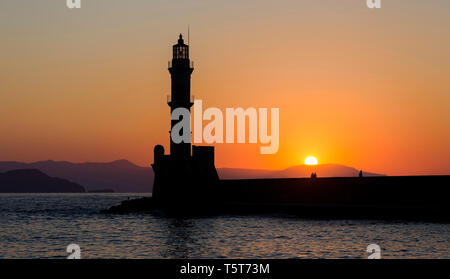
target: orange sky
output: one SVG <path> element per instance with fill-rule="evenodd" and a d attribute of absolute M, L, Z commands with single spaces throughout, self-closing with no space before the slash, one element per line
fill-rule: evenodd
<path fill-rule="evenodd" d="M 363 0 L 335 1 L 330 0 L 280 1 L 170 1 L 108 0 L 86 1 L 80 10 L 68 10 L 63 1 L 37 1 L 8 0 L 0 2 L 0 108 L 0 160 L 33 161 L 48 159 L 74 161 L 109 161 L 124 158 L 140 165 L 149 165 L 152 161 L 154 144 L 162 144 L 168 149 L 170 122 L 166 96 L 170 91 L 170 78 L 167 67 L 171 49 L 179 34 L 191 26 L 191 59 L 196 63 L 192 79 L 192 94 L 203 100 L 203 107 L 280 107 L 280 149 L 276 155 L 259 155 L 259 145 L 251 144 L 216 145 L 216 167 L 270 168 L 277 169 L 299 164 L 309 155 L 317 156 L 319 163 L 338 163 L 370 171 L 394 175 L 401 174 L 450 173 L 450 3 L 444 0 L 428 1 L 386 1 L 380 10 L 367 9 Z"/>

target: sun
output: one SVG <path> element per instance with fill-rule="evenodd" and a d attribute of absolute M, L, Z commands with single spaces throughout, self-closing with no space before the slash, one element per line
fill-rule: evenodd
<path fill-rule="evenodd" d="M 304 162 L 305 165 L 316 165 L 318 164 L 318 160 L 314 157 L 312 156 L 310 156 L 306 158 Z"/>

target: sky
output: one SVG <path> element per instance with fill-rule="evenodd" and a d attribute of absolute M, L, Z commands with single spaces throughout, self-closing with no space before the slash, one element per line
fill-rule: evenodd
<path fill-rule="evenodd" d="M 195 64 L 191 94 L 202 100 L 204 107 L 280 108 L 280 144 L 278 152 L 272 155 L 260 155 L 260 144 L 216 144 L 216 167 L 280 169 L 301 164 L 307 156 L 315 156 L 320 163 L 335 163 L 389 175 L 450 174 L 450 0 L 382 0 L 382 9 L 368 9 L 364 0 L 223 1 L 209 0 L 82 0 L 82 9 L 68 9 L 64 0 L 1 0 L 0 5 L 0 160 L 29 162 L 42 160 L 107 162 L 123 158 L 142 166 L 149 166 L 153 159 L 153 146 L 161 143 L 168 151 L 170 120 L 166 97 L 170 92 L 170 77 L 166 64 L 171 57 L 171 46 L 176 43 L 179 33 L 186 33 L 190 25 L 190 55 Z"/>

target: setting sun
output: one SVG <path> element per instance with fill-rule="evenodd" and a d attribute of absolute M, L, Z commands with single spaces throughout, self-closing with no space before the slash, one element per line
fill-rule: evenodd
<path fill-rule="evenodd" d="M 316 165 L 318 164 L 318 160 L 314 157 L 312 156 L 310 156 L 306 158 L 304 162 L 305 165 Z"/>

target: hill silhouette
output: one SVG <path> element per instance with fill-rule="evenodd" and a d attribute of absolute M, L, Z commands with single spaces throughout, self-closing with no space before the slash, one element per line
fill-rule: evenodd
<path fill-rule="evenodd" d="M 3 193 L 82 193 L 86 191 L 82 186 L 64 179 L 51 177 L 36 169 L 22 169 L 18 170 L 14 170 L 3 173 L 0 173 L 0 192 Z"/>
<path fill-rule="evenodd" d="M 83 163 L 75 163 L 63 161 L 50 161 L 41 161 L 32 163 L 10 162 L 0 162 L 0 172 L 17 169 L 28 169 L 32 168 L 37 169 L 51 176 L 64 178 L 82 185 L 89 191 L 100 191 L 106 189 L 111 189 L 115 192 L 151 192 L 153 181 L 153 170 L 149 167 L 143 167 L 137 166 L 126 160 L 121 160 L 105 163 L 93 163 L 89 162 Z"/>
<path fill-rule="evenodd" d="M 87 191 L 97 191 L 107 189 L 111 189 L 116 192 L 144 193 L 152 191 L 153 179 L 153 172 L 151 168 L 138 166 L 126 160 L 120 160 L 104 163 L 75 163 L 63 161 L 54 161 L 50 160 L 31 163 L 13 162 L 0 162 L 0 172 L 21 169 L 37 169 L 51 176 L 67 179 L 84 186 Z M 248 169 L 236 168 L 217 168 L 220 179 L 240 179 L 263 178 L 287 178 L 310 177 L 313 168 L 319 177 L 351 177 L 358 176 L 359 171 L 354 168 L 340 165 L 328 164 L 311 167 L 303 165 L 295 166 L 281 170 Z M 374 176 L 379 175 L 372 173 L 364 173 L 365 176 Z"/>

